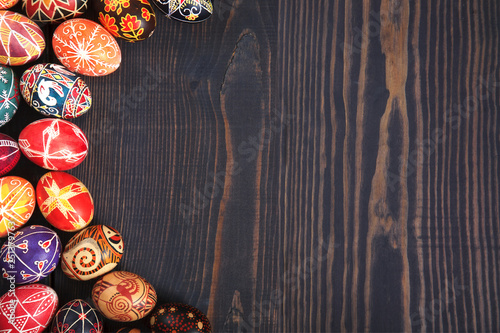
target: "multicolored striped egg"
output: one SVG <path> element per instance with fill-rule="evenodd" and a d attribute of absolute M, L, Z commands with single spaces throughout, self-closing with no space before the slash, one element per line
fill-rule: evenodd
<path fill-rule="evenodd" d="M 59 118 L 68 119 L 79 117 L 87 112 L 91 106 L 91 94 L 89 88 L 81 78 L 60 65 L 54 64 L 37 64 L 25 71 L 20 80 L 20 90 L 25 101 L 37 111 L 46 116 L 54 116 Z"/>
<path fill-rule="evenodd" d="M 0 10 L 0 64 L 12 66 L 20 66 L 36 60 L 40 57 L 45 48 L 45 41 L 43 32 L 34 22 L 25 16 L 12 11 L 4 10 Z"/>
<path fill-rule="evenodd" d="M 23 9 L 29 18 L 36 22 L 45 23 L 57 23 L 80 16 L 86 11 L 88 0 L 52 0 L 48 1 L 40 0 L 23 0 Z"/>
<path fill-rule="evenodd" d="M 8 67 L 0 65 L 0 127 L 4 125 L 11 120 L 18 108 L 20 100 L 20 95 L 18 86 L 19 82 L 16 75 L 12 69 Z"/>
<path fill-rule="evenodd" d="M 0 178 L 0 238 L 4 237 L 18 229 L 26 223 L 32 215 L 35 205 L 35 191 L 30 182 L 20 177 L 14 176 L 8 176 Z"/>
<path fill-rule="evenodd" d="M 56 232 L 46 227 L 38 225 L 32 225 L 20 229 L 4 243 L 0 251 L 0 266 L 2 277 L 13 281 L 17 284 L 23 284 L 34 283 L 47 276 L 54 271 L 60 259 L 61 253 L 61 242 Z"/>
<path fill-rule="evenodd" d="M 81 231 L 70 239 L 63 252 L 61 266 L 63 271 L 69 278 L 77 280 L 89 280 L 107 273 L 116 267 L 122 257 L 124 248 L 122 237 L 118 231 L 111 227 L 103 225 L 93 225 Z"/>

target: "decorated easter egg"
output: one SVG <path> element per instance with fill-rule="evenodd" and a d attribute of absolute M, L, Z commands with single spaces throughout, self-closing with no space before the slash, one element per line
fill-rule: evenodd
<path fill-rule="evenodd" d="M 24 99 L 29 105 L 42 114 L 46 116 L 53 116 L 66 119 L 79 117 L 88 111 L 91 105 L 91 96 L 89 88 L 80 77 L 69 71 L 62 66 L 55 64 L 37 64 L 25 71 L 20 81 L 20 90 Z"/>
<path fill-rule="evenodd" d="M 141 333 L 140 329 L 134 328 L 125 327 L 120 329 L 116 332 L 119 333 Z"/>
<path fill-rule="evenodd" d="M 84 160 L 87 155 L 88 149 L 88 143 L 87 138 L 80 128 L 76 125 L 70 122 L 59 119 L 47 119 L 38 120 L 26 126 L 21 132 L 19 136 L 19 144 L 21 151 L 30 161 L 43 168 L 51 170 L 69 170 L 79 165 Z"/>
<path fill-rule="evenodd" d="M 0 0 L 0 10 L 7 9 L 8 9 L 16 5 L 19 1 L 20 0 Z"/>
<path fill-rule="evenodd" d="M 103 323 L 102 319 L 96 310 L 88 303 L 81 299 L 75 299 L 62 306 L 57 312 L 53 320 L 51 332 L 54 333 L 103 333 Z"/>
<path fill-rule="evenodd" d="M 25 284 L 38 282 L 41 279 L 46 277 L 55 270 L 61 255 L 61 242 L 56 232 L 46 227 L 38 225 L 32 225 L 20 229 L 4 243 L 0 251 L 0 268 L 3 277 L 18 284 Z"/>
<path fill-rule="evenodd" d="M 48 1 L 36 0 L 23 0 L 23 9 L 29 18 L 36 22 L 45 23 L 55 23 L 77 17 L 83 14 L 87 8 L 87 0 L 52 0 Z"/>
<path fill-rule="evenodd" d="M 39 58 L 45 48 L 45 42 L 43 32 L 36 24 L 28 18 L 20 14 L 10 11 L 0 10 L 0 64 L 14 66 L 24 65 Z"/>
<path fill-rule="evenodd" d="M 56 292 L 51 288 L 45 285 L 39 284 L 31 284 L 17 287 L 10 290 L 0 297 L 0 332 L 13 333 L 42 333 L 50 324 L 58 306 L 58 298 Z"/>
<path fill-rule="evenodd" d="M 122 271 L 114 271 L 105 275 L 95 283 L 92 292 L 92 299 L 96 307 L 103 315 L 109 319 L 122 322 L 128 322 L 137 320 L 146 316 L 155 307 L 157 299 L 156 293 L 152 286 L 143 278 L 133 273 Z"/>
<path fill-rule="evenodd" d="M 0 237 L 4 237 L 18 229 L 28 221 L 34 211 L 35 203 L 35 191 L 31 183 L 21 177 L 13 176 L 8 176 L 0 178 Z"/>
<path fill-rule="evenodd" d="M 205 20 L 209 18 L 213 12 L 213 6 L 211 0 L 153 0 L 156 6 L 166 15 L 170 18 L 183 22 L 194 23 L 200 22 Z"/>
<path fill-rule="evenodd" d="M 7 135 L 0 133 L 0 176 L 4 175 L 11 171 L 17 164 L 20 158 L 20 152 L 19 147 L 17 143 L 14 139 Z"/>
<path fill-rule="evenodd" d="M 0 65 L 0 127 L 4 125 L 11 120 L 18 108 L 20 100 L 20 95 L 18 87 L 19 82 L 14 72 L 11 68 Z"/>
<path fill-rule="evenodd" d="M 207 333 L 211 332 L 211 325 L 206 315 L 196 308 L 186 304 L 178 303 L 168 303 L 157 307 L 153 312 L 149 320 L 149 325 L 153 332 L 197 333 Z"/>
<path fill-rule="evenodd" d="M 53 37 L 53 47 L 55 54 L 61 63 L 71 71 L 90 76 L 100 76 L 107 75 L 118 69 L 121 61 L 121 51 L 113 36 L 105 29 L 100 25 L 90 20 L 81 18 L 66 21 L 59 25 L 55 31 Z"/>
<path fill-rule="evenodd" d="M 113 228 L 103 225 L 95 225 L 84 229 L 70 239 L 63 252 L 61 266 L 63 271 L 69 278 L 77 280 L 89 280 L 107 273 L 116 267 L 123 254 L 123 240 L 119 232 Z"/>
<path fill-rule="evenodd" d="M 93 217 L 94 211 L 94 207 L 93 200 L 86 186 L 75 177 L 65 172 L 49 172 L 42 176 L 38 183 L 36 188 L 37 200 L 38 205 L 43 215 L 49 223 L 59 230 L 72 232 L 82 229 L 90 223 Z"/>
<path fill-rule="evenodd" d="M 148 0 L 125 0 L 121 1 L 99 0 L 94 0 L 94 5 L 99 16 L 99 21 L 113 36 L 125 39 L 130 42 L 142 41 L 152 35 L 156 26 L 156 20 L 154 11 Z"/>

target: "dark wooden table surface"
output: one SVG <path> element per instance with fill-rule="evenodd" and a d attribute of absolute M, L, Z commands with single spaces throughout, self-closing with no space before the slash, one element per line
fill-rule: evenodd
<path fill-rule="evenodd" d="M 500 332 L 499 97 L 500 2 L 493 0 L 334 0 L 214 0 L 215 13 L 207 22 L 195 25 L 177 23 L 158 14 L 158 25 L 151 39 L 134 45 L 120 40 L 123 58 L 121 69 L 107 77 L 85 78 L 93 93 L 93 109 L 74 122 L 84 130 L 90 140 L 90 152 L 84 163 L 69 172 L 88 186 L 96 204 L 95 223 L 107 224 L 121 230 L 127 251 L 118 268 L 142 275 L 156 288 L 160 302 L 179 301 L 193 305 L 207 313 L 215 332 L 446 331 Z M 74 298 L 89 299 L 93 281 L 82 283 L 71 281 L 59 269 L 45 281 L 56 289 L 62 304 Z M 23 104 L 14 119 L 0 130 L 16 138 L 23 127 L 41 116 Z M 10 174 L 24 177 L 35 184 L 45 171 L 24 159 Z M 107 332 L 123 326 L 146 327 L 141 323 L 123 325 L 107 321 Z M 29 223 L 46 224 L 38 210 Z M 55 61 L 52 51 L 43 53 L 42 61 Z M 61 237 L 65 243 L 72 235 L 64 232 Z M 9 286 L 2 280 L 0 287 L 3 293 Z"/>

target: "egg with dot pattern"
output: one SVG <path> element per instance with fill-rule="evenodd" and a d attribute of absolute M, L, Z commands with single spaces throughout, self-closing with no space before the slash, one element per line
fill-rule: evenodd
<path fill-rule="evenodd" d="M 119 232 L 111 227 L 103 225 L 94 225 L 83 230 L 70 239 L 64 250 L 62 257 L 61 266 L 63 271 L 69 278 L 77 280 L 89 280 L 107 273 L 116 267 L 122 256 L 124 247 L 122 238 Z"/>
<path fill-rule="evenodd" d="M 168 303 L 157 307 L 150 317 L 149 324 L 152 332 L 193 333 L 207 333 L 211 332 L 211 325 L 206 315 L 196 308 L 187 304 L 177 303 Z"/>

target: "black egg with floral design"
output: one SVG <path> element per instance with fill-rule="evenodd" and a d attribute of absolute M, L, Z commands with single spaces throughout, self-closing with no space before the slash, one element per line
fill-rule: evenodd
<path fill-rule="evenodd" d="M 156 19 L 154 11 L 148 0 L 94 0 L 94 7 L 98 14 L 99 21 L 113 36 L 124 39 L 130 42 L 135 42 L 144 40 L 152 35 L 156 26 Z"/>

